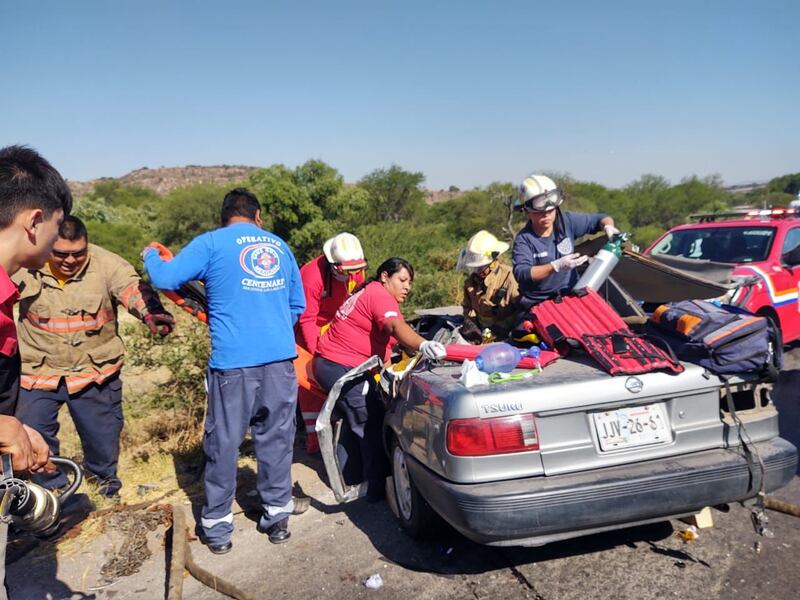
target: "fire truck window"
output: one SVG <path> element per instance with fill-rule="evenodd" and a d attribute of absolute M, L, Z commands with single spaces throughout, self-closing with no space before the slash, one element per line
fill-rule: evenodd
<path fill-rule="evenodd" d="M 800 244 L 800 227 L 792 229 L 788 232 L 783 244 L 781 251 L 782 255 L 787 253 L 792 250 Z"/>
<path fill-rule="evenodd" d="M 651 253 L 655 255 L 681 256 L 686 258 L 726 263 L 747 263 L 765 260 L 770 248 L 775 231 L 772 227 L 709 227 L 673 231 L 654 247 Z M 796 243 L 800 243 L 800 227 L 796 234 Z"/>

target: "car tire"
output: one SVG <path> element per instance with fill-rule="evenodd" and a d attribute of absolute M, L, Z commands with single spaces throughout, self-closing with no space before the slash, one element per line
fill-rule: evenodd
<path fill-rule="evenodd" d="M 774 369 L 770 369 L 768 379 L 770 379 L 774 382 L 777 378 L 779 374 L 780 364 L 780 360 L 775 358 L 782 355 L 783 341 L 782 332 L 778 324 L 777 317 L 766 311 L 761 311 L 755 314 L 766 318 L 775 334 L 775 338 L 774 343 L 778 348 L 772 348 L 772 341 L 770 342 L 771 350 L 771 361 L 772 359 Z"/>
<path fill-rule="evenodd" d="M 782 347 L 783 345 L 783 339 L 782 332 L 776 318 L 772 315 L 763 311 L 762 313 L 757 313 L 761 316 L 765 317 L 770 323 L 776 333 L 777 339 L 777 344 Z"/>
<path fill-rule="evenodd" d="M 404 530 L 412 537 L 418 539 L 433 538 L 440 528 L 441 519 L 422 496 L 416 487 L 407 468 L 405 453 L 396 440 L 392 447 L 391 459 L 392 475 L 392 494 L 397 509 L 396 513 Z"/>

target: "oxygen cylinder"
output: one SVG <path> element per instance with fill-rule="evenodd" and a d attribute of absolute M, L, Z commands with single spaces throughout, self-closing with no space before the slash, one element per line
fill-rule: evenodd
<path fill-rule="evenodd" d="M 623 233 L 616 235 L 604 245 L 602 249 L 597 253 L 572 290 L 579 290 L 587 287 L 597 291 L 607 279 L 613 269 L 617 264 L 622 254 L 622 243 L 627 240 L 628 235 Z"/>

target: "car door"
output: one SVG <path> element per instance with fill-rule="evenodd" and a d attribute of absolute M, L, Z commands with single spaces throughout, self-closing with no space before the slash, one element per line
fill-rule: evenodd
<path fill-rule="evenodd" d="M 778 309 L 785 343 L 800 338 L 800 302 L 797 297 L 800 290 L 800 265 L 787 265 L 782 262 L 780 273 L 776 272 L 773 280 L 779 289 L 793 292 L 790 296 Z M 795 226 L 788 230 L 781 246 L 780 257 L 800 245 L 800 226 Z"/>

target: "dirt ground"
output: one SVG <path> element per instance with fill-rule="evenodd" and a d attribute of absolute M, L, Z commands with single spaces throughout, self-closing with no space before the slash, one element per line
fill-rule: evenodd
<path fill-rule="evenodd" d="M 674 597 L 688 599 L 796 599 L 800 588 L 800 571 L 794 567 L 800 550 L 800 519 L 770 511 L 772 538 L 759 538 L 753 533 L 748 510 L 736 504 L 726 513 L 713 511 L 715 527 L 703 530 L 696 541 L 685 543 L 675 534 L 687 526 L 681 522 L 667 522 L 572 540 L 538 548 L 491 548 L 477 545 L 450 531 L 437 541 L 416 542 L 402 532 L 386 503 L 370 504 L 359 501 L 340 507 L 323 481 L 321 460 L 297 448 L 292 475 L 304 492 L 313 498 L 309 512 L 291 519 L 292 539 L 277 547 L 256 531 L 255 497 L 248 495 L 254 473 L 247 463 L 240 471 L 241 491 L 237 500 L 233 551 L 223 556 L 214 556 L 196 540 L 190 544 L 198 564 L 260 598 L 400 598 L 439 599 L 530 598 L 547 600 L 581 598 L 637 599 Z M 73 539 L 33 546 L 7 568 L 11 599 L 144 599 L 165 597 L 167 564 L 165 548 L 166 530 L 162 525 L 148 533 L 147 545 L 152 553 L 137 573 L 106 581 L 100 568 L 126 539 L 124 526 L 117 524 L 117 528 Z M 781 435 L 800 446 L 800 346 L 791 350 L 773 396 L 781 412 Z M 225 597 L 187 576 L 184 581 L 184 597 L 201 600 Z M 800 476 L 774 495 L 781 499 L 800 504 Z M 366 589 L 364 581 L 374 574 L 380 574 L 384 586 L 377 590 Z M 81 523 L 86 532 L 101 527 L 98 518 Z M 197 506 L 184 500 L 182 505 L 190 519 Z M 188 473 L 181 479 L 189 487 L 200 474 Z"/>

